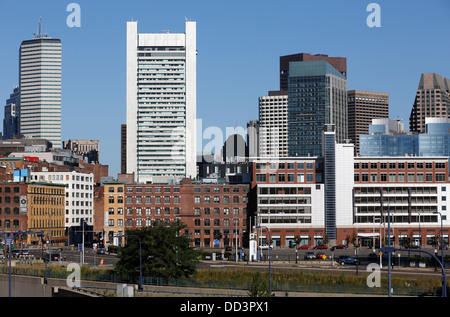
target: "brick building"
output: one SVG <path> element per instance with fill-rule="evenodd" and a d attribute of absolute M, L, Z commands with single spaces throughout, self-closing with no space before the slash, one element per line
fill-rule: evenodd
<path fill-rule="evenodd" d="M 184 234 L 188 235 L 192 238 L 194 247 L 214 247 L 235 246 L 235 235 L 237 231 L 239 248 L 244 241 L 243 236 L 247 233 L 248 205 L 250 186 L 245 184 L 206 184 L 194 183 L 185 178 L 180 184 L 136 184 L 124 186 L 124 217 L 123 230 L 140 228 L 149 225 L 153 222 L 160 222 L 168 224 L 174 221 L 180 221 L 186 225 Z M 109 195 L 109 184 L 105 184 L 105 215 L 108 207 L 108 219 L 104 221 L 108 224 L 104 231 L 111 231 L 108 227 L 114 228 L 117 224 L 112 222 L 116 216 L 117 210 L 109 210 Z"/>

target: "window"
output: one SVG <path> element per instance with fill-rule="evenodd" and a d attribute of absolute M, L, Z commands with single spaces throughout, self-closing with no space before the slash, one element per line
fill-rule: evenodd
<path fill-rule="evenodd" d="M 306 176 L 306 182 L 312 183 L 314 180 L 314 174 L 310 173 L 307 173 Z"/>
<path fill-rule="evenodd" d="M 435 174 L 436 180 L 436 182 L 445 182 L 446 180 L 445 173 L 437 173 Z"/>
<path fill-rule="evenodd" d="M 433 180 L 433 174 L 431 173 L 426 173 L 426 182 L 432 182 Z"/>
<path fill-rule="evenodd" d="M 370 163 L 370 168 L 372 169 L 376 169 L 379 167 L 377 165 L 379 164 L 375 163 Z"/>
<path fill-rule="evenodd" d="M 276 174 L 269 174 L 269 182 L 274 183 L 276 183 Z"/>
<path fill-rule="evenodd" d="M 280 173 L 279 175 L 278 173 L 278 182 L 285 182 L 285 174 Z"/>
<path fill-rule="evenodd" d="M 354 182 L 359 182 L 360 180 L 360 174 L 356 173 L 354 175 Z"/>
<path fill-rule="evenodd" d="M 405 182 L 405 174 L 403 173 L 398 173 L 398 182 Z"/>
<path fill-rule="evenodd" d="M 422 173 L 418 173 L 416 174 L 417 180 L 417 182 L 423 182 L 424 180 L 424 174 Z"/>
<path fill-rule="evenodd" d="M 307 163 L 306 165 L 306 169 L 310 170 L 314 169 L 314 163 Z"/>
<path fill-rule="evenodd" d="M 367 182 L 369 181 L 369 177 L 367 173 L 362 173 L 361 176 L 361 181 L 363 182 Z"/>
<path fill-rule="evenodd" d="M 378 180 L 378 175 L 373 173 L 371 174 L 370 175 L 370 181 L 373 182 L 377 182 Z"/>
<path fill-rule="evenodd" d="M 295 180 L 294 174 L 288 174 L 288 182 L 294 182 Z"/>
<path fill-rule="evenodd" d="M 266 174 L 256 174 L 256 182 L 266 182 Z"/>
<path fill-rule="evenodd" d="M 387 182 L 387 173 L 381 173 L 380 176 L 380 181 L 383 182 Z"/>
<path fill-rule="evenodd" d="M 303 183 L 304 181 L 304 174 L 297 174 L 297 182 L 299 183 Z"/>
<path fill-rule="evenodd" d="M 389 173 L 389 182 L 396 182 L 396 174 L 394 173 Z"/>
<path fill-rule="evenodd" d="M 194 199 L 194 203 L 200 203 L 201 201 L 199 196 L 195 196 Z"/>

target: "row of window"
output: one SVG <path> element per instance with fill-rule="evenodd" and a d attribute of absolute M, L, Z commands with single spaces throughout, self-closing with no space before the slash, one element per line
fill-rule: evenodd
<path fill-rule="evenodd" d="M 278 173 L 280 174 L 268 174 L 269 183 L 284 182 L 291 182 L 304 183 L 305 181 L 305 174 L 301 173 L 297 174 L 290 173 L 286 174 L 282 173 Z M 256 182 L 261 183 L 266 183 L 267 181 L 267 174 L 256 174 Z M 314 181 L 314 174 L 312 173 L 307 173 L 306 176 L 306 182 L 309 183 L 313 183 Z"/>
<path fill-rule="evenodd" d="M 232 203 L 237 204 L 241 203 L 240 202 L 240 196 L 232 196 Z M 203 203 L 211 203 L 211 197 L 207 196 L 204 196 L 203 199 Z M 202 203 L 202 198 L 199 196 L 195 196 L 194 199 L 194 203 Z M 230 199 L 228 196 L 224 196 L 222 200 L 222 203 L 227 204 L 225 203 L 230 203 Z M 218 196 L 214 196 L 213 199 L 213 203 L 220 203 L 220 197 Z M 242 203 L 248 203 L 248 197 L 242 197 Z"/>
<path fill-rule="evenodd" d="M 446 182 L 447 178 L 445 173 L 436 173 L 433 181 L 433 173 L 397 173 L 370 173 L 354 173 L 354 182 L 370 182 L 374 183 L 383 182 L 409 182 L 413 183 L 420 182 Z"/>
<path fill-rule="evenodd" d="M 353 164 L 355 169 L 370 169 L 376 169 L 380 168 L 381 169 L 395 169 L 405 169 L 406 167 L 409 169 L 423 169 L 424 167 L 427 169 L 432 169 L 433 167 L 433 162 L 425 162 L 427 163 L 420 162 L 414 163 L 416 162 L 410 162 L 406 163 L 402 162 L 370 162 L 372 163 L 366 162 L 361 163 L 357 162 Z M 446 169 L 446 163 L 442 162 L 435 162 L 434 167 L 437 169 Z"/>
<path fill-rule="evenodd" d="M 291 170 L 295 169 L 295 165 L 297 169 L 305 170 L 305 166 L 307 170 L 313 170 L 314 168 L 315 163 L 313 162 L 309 162 L 303 163 L 305 162 L 293 163 L 267 163 L 263 162 L 265 163 L 256 163 L 256 169 L 259 170 L 269 169 L 272 170 L 282 170 L 286 169 Z"/>

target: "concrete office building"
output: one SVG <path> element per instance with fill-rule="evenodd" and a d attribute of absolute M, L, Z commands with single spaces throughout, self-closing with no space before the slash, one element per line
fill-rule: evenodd
<path fill-rule="evenodd" d="M 259 152 L 261 157 L 284 157 L 288 156 L 288 96 L 287 91 L 269 91 L 268 96 L 263 96 L 259 97 Z"/>
<path fill-rule="evenodd" d="M 435 73 L 425 73 L 421 75 L 419 84 L 416 93 L 416 95 L 409 119 L 409 125 L 410 131 L 421 133 L 425 132 L 425 118 L 430 117 L 450 117 L 450 79 L 442 77 L 442 76 Z"/>
<path fill-rule="evenodd" d="M 51 38 L 41 34 L 39 24 L 39 30 L 34 39 L 22 41 L 20 48 L 19 82 L 20 100 L 19 132 L 28 138 L 35 138 L 46 139 L 51 142 L 54 148 L 61 148 L 61 40 L 56 38 Z"/>
<path fill-rule="evenodd" d="M 348 137 L 355 146 L 355 155 L 359 155 L 359 134 L 368 134 L 369 130 L 369 126 L 372 122 L 372 119 L 376 119 L 389 118 L 389 94 L 387 93 L 370 91 L 352 90 L 348 92 Z"/>
<path fill-rule="evenodd" d="M 248 122 L 247 127 L 247 138 L 248 156 L 251 157 L 258 157 L 259 155 L 260 149 L 259 145 L 260 133 L 260 125 L 259 121 L 252 120 Z"/>
<path fill-rule="evenodd" d="M 126 156 L 126 170 L 128 174 L 134 173 L 136 182 L 164 182 L 170 179 L 177 179 L 196 176 L 196 25 L 195 21 L 185 21 L 185 33 L 138 33 L 138 22 L 127 22 L 127 91 L 126 95 L 127 109 L 126 134 L 127 141 Z"/>

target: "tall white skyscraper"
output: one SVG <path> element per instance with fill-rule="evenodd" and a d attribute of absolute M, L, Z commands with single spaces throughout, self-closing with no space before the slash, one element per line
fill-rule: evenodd
<path fill-rule="evenodd" d="M 288 95 L 286 91 L 269 91 L 269 95 L 259 97 L 259 155 L 262 157 L 288 157 Z"/>
<path fill-rule="evenodd" d="M 50 38 L 40 33 L 40 23 L 39 30 L 34 39 L 22 41 L 20 48 L 20 56 L 19 85 L 20 97 L 19 120 L 19 132 L 28 138 L 37 138 L 46 139 L 52 143 L 54 148 L 61 148 L 61 39 Z"/>
<path fill-rule="evenodd" d="M 127 95 L 126 156 L 127 173 L 135 173 L 135 181 L 140 182 L 164 182 L 170 179 L 177 179 L 185 177 L 196 177 L 196 54 L 196 21 L 186 21 L 185 28 L 185 33 L 138 33 L 137 22 L 127 22 Z"/>

